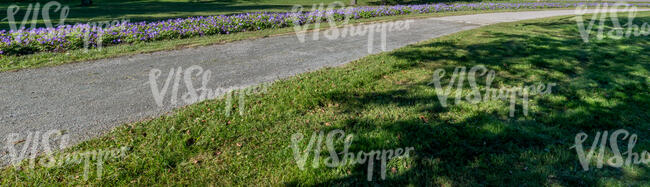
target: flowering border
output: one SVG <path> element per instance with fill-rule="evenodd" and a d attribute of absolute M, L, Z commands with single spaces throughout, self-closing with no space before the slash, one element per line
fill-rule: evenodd
<path fill-rule="evenodd" d="M 281 28 L 320 22 L 328 18 L 333 18 L 337 21 L 347 18 L 354 19 L 361 19 L 375 17 L 457 11 L 466 10 L 528 9 L 553 8 L 563 8 L 585 6 L 613 5 L 610 3 L 469 3 L 467 4 L 442 4 L 406 5 L 371 7 L 359 7 L 344 9 L 322 10 L 294 13 L 289 12 L 281 13 L 248 13 L 231 15 L 207 16 L 182 18 L 151 22 L 123 23 L 104 28 L 86 24 L 64 25 L 53 28 L 36 28 L 12 30 L 0 30 L 0 55 L 22 55 L 40 52 L 60 52 L 88 47 L 93 48 L 103 45 L 129 44 L 201 36 L 233 33 L 266 29 Z M 643 4 L 628 4 L 634 6 L 650 7 L 649 3 Z"/>

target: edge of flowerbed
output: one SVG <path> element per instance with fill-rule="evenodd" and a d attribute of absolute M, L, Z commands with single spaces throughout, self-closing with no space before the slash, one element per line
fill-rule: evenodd
<path fill-rule="evenodd" d="M 331 27 L 327 24 L 321 24 L 318 28 L 313 24 L 308 24 L 305 31 L 296 32 L 293 27 L 289 27 L 273 29 L 266 29 L 254 31 L 241 32 L 229 34 L 220 34 L 208 36 L 193 37 L 181 39 L 164 40 L 133 44 L 123 44 L 108 46 L 101 50 L 93 49 L 86 51 L 84 49 L 72 50 L 64 52 L 41 52 L 33 54 L 21 56 L 10 56 L 0 57 L 0 72 L 15 72 L 23 70 L 50 67 L 69 64 L 80 63 L 93 63 L 100 60 L 130 56 L 194 48 L 217 45 L 222 45 L 234 42 L 287 35 L 299 33 L 307 33 L 321 30 L 325 30 Z M 413 14 L 379 17 L 351 20 L 349 25 L 365 25 L 392 21 L 414 19 L 412 20 L 438 17 L 506 12 L 530 12 L 554 10 L 570 10 L 575 8 L 570 8 L 519 9 L 487 10 L 473 10 L 446 12 L 439 12 L 423 14 Z M 15 60 L 24 60 L 36 62 L 31 64 L 12 66 L 5 66 L 8 64 L 14 64 Z M 337 21 L 337 27 L 343 27 L 343 21 Z M 119 51 L 116 53 L 107 54 L 101 51 Z M 128 46 L 140 46 L 133 50 L 128 50 Z M 156 46 L 149 49 L 139 47 L 146 47 L 149 46 Z M 70 58 L 66 58 L 71 54 L 77 55 Z"/>

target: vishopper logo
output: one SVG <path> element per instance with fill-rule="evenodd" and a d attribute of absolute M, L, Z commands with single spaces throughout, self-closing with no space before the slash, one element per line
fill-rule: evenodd
<path fill-rule="evenodd" d="M 82 23 L 78 23 L 74 25 L 65 25 L 65 21 L 70 11 L 69 6 L 64 6 L 60 3 L 56 1 L 51 1 L 41 6 L 40 2 L 28 4 L 23 16 L 22 20 L 16 20 L 16 16 L 21 12 L 21 7 L 17 5 L 10 5 L 7 9 L 7 17 L 1 20 L 4 21 L 8 21 L 11 31 L 25 30 L 34 29 L 38 30 L 37 25 L 41 16 L 45 27 L 48 38 L 56 38 L 56 36 L 64 35 L 69 31 L 53 28 L 62 26 L 71 27 L 81 26 L 80 31 L 82 34 L 84 52 L 88 52 L 90 48 L 94 48 L 101 52 L 104 42 L 104 34 L 108 32 L 118 31 L 122 31 L 129 22 L 128 19 L 104 21 Z M 8 35 L 13 35 L 13 39 L 19 43 L 26 39 L 26 41 L 34 41 L 43 36 L 21 33 L 13 33 L 9 32 Z M 49 14 L 59 12 L 59 21 L 57 25 L 53 25 Z M 118 43 L 122 41 L 109 41 L 107 42 Z M 21 21 L 19 26 L 16 21 Z M 31 31 L 27 31 L 27 33 L 35 33 Z M 30 21 L 31 25 L 27 25 Z"/>
<path fill-rule="evenodd" d="M 634 23 L 634 20 L 638 11 L 637 7 L 635 7 L 629 4 L 616 3 L 610 7 L 609 4 L 598 5 L 595 9 L 596 10 L 590 18 L 588 23 L 585 25 L 586 21 L 583 17 L 589 9 L 584 5 L 576 8 L 575 12 L 576 16 L 575 18 L 581 37 L 584 42 L 588 43 L 596 22 L 598 20 L 596 39 L 601 40 L 605 38 L 619 39 L 626 38 L 633 36 L 637 37 L 642 36 L 648 36 L 650 33 L 650 26 L 648 23 L 644 23 L 640 26 Z M 627 22 L 622 25 L 618 16 L 619 12 L 627 12 Z M 607 28 L 606 24 L 609 18 L 612 24 L 611 30 L 604 30 Z"/>
<path fill-rule="evenodd" d="M 381 41 L 380 45 L 381 51 L 387 51 L 387 38 L 388 32 L 392 32 L 408 30 L 411 23 L 415 21 L 412 20 L 398 21 L 370 24 L 358 25 L 354 26 L 349 23 L 353 11 L 353 7 L 347 7 L 341 2 L 337 1 L 329 4 L 324 11 L 324 3 L 312 5 L 311 11 L 307 14 L 302 14 L 305 8 L 301 5 L 295 5 L 292 10 L 293 14 L 294 31 L 295 31 L 298 39 L 301 43 L 305 43 L 306 30 L 311 26 L 307 23 L 313 23 L 317 29 L 312 34 L 312 40 L 316 41 L 320 39 L 320 29 L 318 29 L 323 19 L 327 20 L 329 27 L 328 29 L 324 31 L 324 37 L 329 40 L 358 36 L 367 36 L 368 40 L 367 44 L 368 52 L 372 54 L 375 40 L 375 34 L 378 33 Z M 343 27 L 340 29 L 336 22 L 338 20 L 336 16 L 341 17 L 342 15 Z M 301 23 L 299 17 L 300 16 L 306 16 L 310 17 L 306 23 Z"/>
<path fill-rule="evenodd" d="M 239 115 L 245 115 L 245 103 L 246 97 L 251 94 L 267 92 L 268 84 L 262 84 L 258 86 L 251 87 L 217 88 L 213 89 L 208 86 L 211 79 L 212 72 L 209 70 L 204 70 L 201 66 L 193 65 L 184 70 L 180 67 L 170 69 L 166 78 L 159 82 L 158 80 L 162 75 L 161 69 L 152 69 L 149 74 L 149 82 L 155 103 L 160 107 L 165 107 L 165 98 L 169 98 L 169 104 L 176 106 L 184 104 L 191 104 L 210 99 L 216 99 L 220 97 L 225 97 L 226 101 L 225 112 L 229 116 L 232 109 L 233 97 L 238 96 Z M 201 87 L 196 88 L 194 82 L 195 79 L 200 80 Z M 178 93 L 184 83 L 186 93 Z M 170 97 L 166 97 L 170 91 Z"/>
<path fill-rule="evenodd" d="M 29 28 L 36 28 L 36 27 L 40 13 L 46 28 L 53 28 L 53 26 L 50 17 L 50 12 L 59 12 L 59 22 L 57 26 L 64 25 L 65 20 L 69 13 L 69 6 L 64 6 L 60 3 L 56 1 L 51 1 L 45 4 L 44 4 L 42 8 L 40 3 L 30 3 L 27 7 L 24 15 L 20 23 L 20 26 L 17 25 L 16 15 L 20 12 L 21 7 L 17 5 L 13 4 L 8 7 L 6 12 L 8 16 L 1 21 L 8 21 L 11 31 L 19 30 L 20 29 L 24 29 L 27 24 L 31 18 L 31 24 Z"/>
<path fill-rule="evenodd" d="M 88 52 L 90 48 L 94 48 L 101 52 L 104 42 L 104 34 L 108 32 L 118 31 L 119 32 L 123 30 L 130 21 L 127 19 L 123 19 L 121 20 L 102 21 L 96 22 L 89 22 L 85 24 L 86 26 L 83 30 L 84 52 Z M 113 43 L 122 42 L 120 41 L 108 41 Z"/>
<path fill-rule="evenodd" d="M 635 134 L 630 134 L 626 129 L 620 129 L 613 132 L 609 136 L 608 131 L 601 132 L 597 132 L 592 143 L 590 148 L 585 151 L 583 144 L 590 136 L 583 132 L 577 134 L 575 137 L 575 145 L 570 148 L 575 149 L 581 165 L 586 172 L 590 169 L 590 164 L 595 156 L 596 168 L 602 168 L 604 164 L 617 168 L 624 166 L 638 165 L 642 163 L 646 165 L 650 164 L 650 153 L 644 150 L 641 154 L 638 153 L 633 150 L 637 142 L 638 136 Z M 627 140 L 627 151 L 623 152 L 619 149 L 619 143 L 618 145 L 619 138 L 622 140 Z M 607 149 L 608 146 L 612 153 L 609 159 L 605 160 Z M 621 155 L 627 155 L 625 157 Z"/>
<path fill-rule="evenodd" d="M 6 138 L 5 152 L 8 153 L 5 157 L 9 163 L 17 170 L 33 169 L 37 166 L 48 168 L 61 168 L 84 163 L 82 180 L 87 181 L 91 175 L 91 166 L 94 162 L 95 167 L 95 171 L 94 175 L 97 180 L 101 180 L 103 173 L 103 166 L 105 162 L 115 160 L 126 157 L 126 153 L 131 148 L 125 147 L 110 149 L 101 149 L 78 152 L 66 153 L 65 152 L 57 154 L 53 153 L 55 149 L 62 150 L 67 147 L 69 135 L 65 134 L 60 130 L 50 130 L 45 132 L 37 131 L 29 132 L 24 136 L 18 133 L 11 133 Z M 58 144 L 58 148 L 51 146 Z M 1 161 L 6 164 L 5 159 Z M 77 179 L 79 176 L 75 176 Z"/>
<path fill-rule="evenodd" d="M 368 164 L 367 171 L 367 180 L 372 182 L 375 159 L 381 162 L 381 179 L 384 180 L 386 176 L 386 166 L 389 161 L 394 158 L 406 158 L 410 157 L 410 152 L 415 150 L 413 147 L 401 148 L 390 150 L 374 150 L 367 152 L 361 151 L 356 153 L 348 152 L 354 138 L 352 134 L 346 136 L 344 131 L 336 129 L 330 132 L 324 137 L 324 132 L 322 131 L 312 133 L 311 137 L 307 146 L 302 151 L 300 145 L 305 136 L 301 133 L 293 134 L 291 138 L 293 154 L 297 164 L 300 170 L 304 170 L 311 153 L 313 152 L 312 168 L 319 168 L 321 163 L 320 159 L 321 149 L 323 143 L 323 139 L 325 138 L 325 145 L 329 153 L 329 157 L 324 158 L 325 166 L 333 168 L 349 165 L 362 164 Z M 344 143 L 342 152 L 337 152 L 334 141 L 343 141 Z"/>
<path fill-rule="evenodd" d="M 550 94 L 555 83 L 548 83 L 545 85 L 541 83 L 534 85 L 496 88 L 492 88 L 492 84 L 496 76 L 495 71 L 489 70 L 484 65 L 478 65 L 471 68 L 468 73 L 466 67 L 456 67 L 452 75 L 446 88 L 443 88 L 441 80 L 445 77 L 446 71 L 443 69 L 437 69 L 432 76 L 432 81 L 428 85 L 433 84 L 438 98 L 443 108 L 448 106 L 448 99 L 454 85 L 456 86 L 455 93 L 455 104 L 459 104 L 463 99 L 472 104 L 476 104 L 482 101 L 484 102 L 498 100 L 509 101 L 509 116 L 514 117 L 515 108 L 517 99 L 521 98 L 523 111 L 524 115 L 528 115 L 528 108 L 529 97 L 535 95 L 541 95 Z M 485 76 L 485 88 L 483 92 L 477 85 L 477 77 L 481 76 Z M 466 77 L 471 90 L 471 93 L 463 98 L 462 94 Z"/>
<path fill-rule="evenodd" d="M 32 168 L 35 166 L 36 156 L 40 153 L 45 152 L 45 154 L 51 154 L 54 149 L 64 149 L 68 144 L 69 136 L 62 131 L 58 130 L 50 130 L 45 132 L 37 131 L 32 132 L 30 131 L 25 135 L 18 133 L 11 133 L 6 136 L 5 152 L 8 153 L 2 161 L 2 165 L 9 164 L 16 166 L 24 159 L 29 159 L 29 167 Z M 58 144 L 59 146 L 52 147 L 53 144 Z"/>

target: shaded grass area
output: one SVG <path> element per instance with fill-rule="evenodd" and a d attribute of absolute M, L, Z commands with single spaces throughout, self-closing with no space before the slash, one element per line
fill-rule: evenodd
<path fill-rule="evenodd" d="M 128 19 L 132 22 L 143 21 L 151 21 L 183 17 L 196 16 L 205 16 L 251 12 L 283 12 L 290 11 L 294 5 L 300 5 L 310 8 L 315 4 L 324 3 L 326 8 L 328 4 L 335 2 L 340 2 L 351 6 L 351 0 L 234 0 L 93 0 L 93 5 L 88 7 L 81 6 L 80 0 L 58 0 L 59 3 L 70 8 L 69 13 L 64 21 L 68 24 L 83 23 L 95 21 L 117 20 Z M 533 0 L 492 0 L 488 1 L 480 0 L 465 0 L 461 1 L 445 0 L 386 0 L 384 4 L 381 0 L 356 0 L 356 6 L 371 6 L 380 5 L 442 3 L 463 2 L 530 2 Z M 0 19 L 7 18 L 7 8 L 11 5 L 16 5 L 21 7 L 15 16 L 16 20 L 22 20 L 27 12 L 27 9 L 30 4 L 34 7 L 37 2 L 41 7 L 51 0 L 0 0 Z M 50 15 L 53 23 L 58 23 L 61 16 L 58 11 L 54 11 L 55 6 L 51 8 Z M 10 29 L 8 20 L 0 20 L 0 29 Z M 42 15 L 39 14 L 37 23 L 39 27 L 44 26 Z M 27 25 L 28 27 L 32 20 L 30 15 Z"/>
<path fill-rule="evenodd" d="M 340 2 L 350 6 L 351 0 L 345 0 L 340 1 L 334 0 L 94 0 L 92 6 L 87 7 L 81 6 L 79 0 L 58 0 L 64 6 L 69 6 L 69 12 L 67 16 L 61 16 L 61 12 L 54 7 L 49 8 L 49 14 L 50 22 L 54 25 L 58 24 L 61 18 L 64 17 L 65 24 L 70 24 L 94 22 L 120 20 L 129 20 L 130 22 L 149 21 L 177 18 L 183 18 L 195 16 L 205 16 L 224 15 L 251 12 L 284 12 L 291 11 L 295 4 L 303 6 L 309 11 L 312 6 L 323 3 L 325 8 L 331 3 Z M 33 19 L 32 14 L 25 18 L 29 6 L 36 6 L 37 2 L 41 8 L 50 0 L 26 0 L 22 1 L 10 0 L 0 0 L 0 30 L 6 30 L 10 28 L 10 23 L 8 19 L 9 14 L 8 9 L 11 5 L 16 5 L 20 7 L 14 16 L 17 25 L 19 28 L 23 20 L 26 20 L 24 27 L 30 27 Z M 478 0 L 465 0 L 461 1 L 445 0 L 386 0 L 385 5 L 406 4 L 415 4 L 469 2 L 535 2 L 531 0 L 492 0 L 488 1 Z M 356 0 L 356 6 L 377 6 L 383 4 L 381 0 Z M 36 27 L 45 27 L 42 9 L 39 8 L 36 23 Z"/>
<path fill-rule="evenodd" d="M 206 101 L 180 109 L 173 115 L 122 126 L 102 137 L 70 148 L 67 153 L 127 146 L 131 148 L 124 159 L 105 162 L 101 181 L 91 172 L 89 182 L 78 179 L 83 172 L 83 164 L 51 168 L 21 169 L 7 168 L 1 171 L 3 184 L 47 184 L 54 183 L 77 184 L 169 184 L 214 183 L 222 185 L 269 184 L 292 185 L 357 185 L 371 183 L 429 185 L 514 185 L 518 186 L 559 185 L 649 185 L 648 165 L 618 168 L 608 167 L 583 171 L 573 146 L 576 133 L 587 132 L 590 136 L 589 146 L 596 132 L 623 128 L 640 135 L 634 152 L 650 149 L 649 130 L 650 39 L 642 37 L 596 40 L 593 35 L 591 43 L 584 43 L 571 16 L 494 25 L 467 31 L 361 59 L 340 67 L 323 69 L 276 82 L 267 91 L 244 98 L 244 115 L 226 115 L 226 109 L 239 113 L 238 98 L 227 106 L 224 99 Z M 531 97 L 529 115 L 523 115 L 519 109 L 512 118 L 508 116 L 508 103 L 501 101 L 481 102 L 477 104 L 463 102 L 445 107 L 441 106 L 433 86 L 428 85 L 435 69 L 444 69 L 449 73 L 459 66 L 469 67 L 481 64 L 498 73 L 492 87 L 507 87 L 540 83 L 557 83 L 551 94 Z M 293 133 L 302 133 L 307 137 L 317 131 L 329 132 L 336 129 L 356 135 L 349 152 L 414 147 L 411 157 L 390 160 L 386 179 L 381 181 L 379 167 L 375 165 L 373 182 L 366 181 L 367 164 L 329 168 L 322 165 L 329 152 L 321 152 L 320 168 L 299 169 L 293 156 L 290 139 Z M 638 25 L 650 21 L 650 13 L 643 12 L 636 20 Z M 478 78 L 478 87 L 485 88 L 484 78 Z M 463 95 L 469 94 L 470 87 L 465 85 Z M 337 148 L 342 148 L 342 142 L 336 141 Z M 307 142 L 302 140 L 300 147 L 305 147 Z M 442 79 L 445 86 L 449 79 Z"/>
<path fill-rule="evenodd" d="M 93 6 L 86 7 L 80 6 L 80 0 L 64 0 L 59 2 L 65 6 L 69 6 L 70 10 L 65 20 L 66 24 L 70 24 L 112 20 L 120 20 L 127 19 L 132 22 L 147 21 L 195 16 L 205 16 L 240 13 L 251 12 L 281 12 L 290 11 L 294 5 L 301 5 L 306 7 L 310 7 L 314 4 L 337 2 L 334 0 L 93 0 Z M 17 5 L 21 7 L 15 16 L 19 26 L 26 13 L 29 5 L 35 6 L 38 2 L 41 7 L 50 1 L 26 1 L 24 2 L 0 2 L 0 18 L 4 19 L 7 15 L 7 8 L 11 5 Z M 51 7 L 50 16 L 53 24 L 59 23 L 61 17 L 60 13 L 53 10 L 57 7 Z M 9 29 L 9 23 L 7 19 L 0 22 L 0 29 Z M 39 14 L 37 25 L 40 27 L 44 26 L 44 21 L 41 14 Z M 368 5 L 367 0 L 358 0 L 359 5 Z M 32 19 L 29 17 L 26 27 L 29 27 Z M 348 3 L 351 1 L 340 1 L 344 3 Z"/>

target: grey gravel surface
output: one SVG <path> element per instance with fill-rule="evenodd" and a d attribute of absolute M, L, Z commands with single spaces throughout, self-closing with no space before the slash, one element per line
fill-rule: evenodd
<path fill-rule="evenodd" d="M 329 39 L 324 36 L 325 32 L 321 31 L 318 41 L 312 38 L 313 33 L 306 33 L 305 42 L 300 42 L 295 34 L 241 41 L 226 44 L 144 54 L 43 68 L 0 73 L 0 141 L 10 133 L 18 133 L 24 138 L 30 132 L 58 129 L 68 133 L 71 145 L 106 132 L 115 126 L 161 115 L 185 104 L 173 105 L 169 102 L 169 92 L 161 107 L 156 104 L 149 81 L 149 73 L 154 69 L 160 69 L 162 74 L 157 83 L 160 88 L 170 69 L 180 67 L 184 69 L 196 65 L 212 72 L 208 87 L 213 88 L 234 89 L 276 80 L 325 67 L 338 66 L 373 53 L 381 52 L 379 33 L 374 35 L 373 51 L 368 52 L 368 35 L 340 37 L 335 39 Z M 410 22 L 408 30 L 388 32 L 385 50 L 391 50 L 414 43 L 490 24 L 554 16 L 575 14 L 573 10 L 499 13 L 420 19 L 414 19 Z M 185 94 L 183 82 L 179 92 Z M 194 79 L 195 88 L 201 83 Z M 6 142 L 2 141 L 0 147 L 5 147 Z M 6 153 L 0 150 L 0 157 Z"/>

